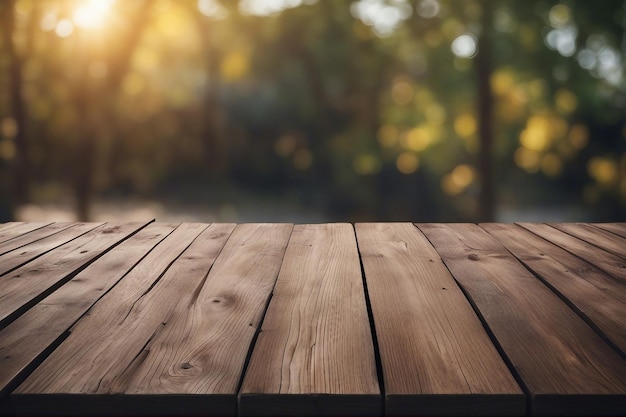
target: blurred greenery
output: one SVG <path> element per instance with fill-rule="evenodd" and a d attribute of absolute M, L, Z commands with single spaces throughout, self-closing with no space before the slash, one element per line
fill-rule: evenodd
<path fill-rule="evenodd" d="M 353 221 L 440 221 L 541 220 L 626 221 L 626 1 L 357 0 L 1 0 L 0 9 L 0 221 L 25 218 L 26 209 L 70 201 L 77 220 L 93 219 L 94 201 L 174 201 L 183 207 L 209 206 L 221 210 L 212 218 L 229 220 L 233 210 L 247 204 L 254 221 L 254 211 L 280 205 L 290 208 L 276 211 L 279 220 L 294 221 L 297 211 L 317 213 L 314 219 Z"/>

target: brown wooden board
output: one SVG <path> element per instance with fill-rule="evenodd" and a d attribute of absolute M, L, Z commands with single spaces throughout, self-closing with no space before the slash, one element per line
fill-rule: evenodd
<path fill-rule="evenodd" d="M 495 239 L 479 226 L 470 224 L 419 224 L 420 228 L 431 242 L 476 309 L 529 393 L 531 400 L 529 411 L 533 415 L 623 415 L 626 405 L 626 364 L 621 356 L 614 350 L 561 299 L 522 265 Z"/>
<path fill-rule="evenodd" d="M 52 223 L 48 222 L 11 222 L 3 225 L 3 226 L 0 230 L 0 243 L 7 241 L 16 237 L 30 232 L 38 229 Z"/>
<path fill-rule="evenodd" d="M 108 291 L 138 262 L 176 227 L 173 225 L 157 223 L 149 225 L 104 255 L 57 290 L 41 301 L 10 324 L 0 332 L 0 358 L 3 358 L 0 370 L 0 397 L 4 396 L 10 389 L 14 388 L 46 353 L 50 349 L 62 338 L 71 326 L 104 294 Z"/>
<path fill-rule="evenodd" d="M 592 226 L 600 229 L 605 230 L 622 237 L 626 239 L 626 223 L 592 223 Z"/>
<path fill-rule="evenodd" d="M 619 280 L 622 284 L 626 284 L 626 262 L 621 257 L 600 249 L 593 245 L 582 240 L 554 228 L 546 224 L 530 223 L 517 223 L 521 226 L 541 237 L 572 253 L 609 274 Z"/>
<path fill-rule="evenodd" d="M 80 236 L 51 252 L 45 254 L 4 276 L 0 277 L 0 329 L 4 328 L 10 322 L 67 281 L 76 273 L 86 266 L 112 247 L 144 227 L 146 223 L 109 223 L 100 226 Z"/>
<path fill-rule="evenodd" d="M 243 382 L 239 399 L 241 416 L 315 416 L 326 415 L 353 416 L 382 415 L 382 404 L 376 371 L 376 364 L 354 231 L 351 224 L 298 225 L 294 227 L 275 288 Z"/>
<path fill-rule="evenodd" d="M 420 231 L 411 223 L 370 223 L 355 225 L 375 326 L 382 365 L 386 399 L 386 415 L 525 415 L 525 397 L 491 341 L 478 317 L 432 246 Z"/>
<path fill-rule="evenodd" d="M 97 409 L 102 414 L 122 414 L 114 407 L 118 404 L 110 395 L 96 395 L 100 381 L 105 379 L 109 366 L 114 372 L 123 360 L 130 363 L 137 352 L 141 352 L 147 340 L 136 340 L 143 333 L 132 328 L 128 329 L 130 321 L 126 319 L 136 311 L 136 305 L 149 293 L 172 264 L 208 225 L 183 223 L 179 226 L 158 245 L 115 286 L 91 308 L 87 314 L 70 329 L 70 333 L 60 346 L 52 352 L 18 389 L 21 394 L 10 396 L 16 412 L 25 415 L 42 415 L 52 411 L 56 414 L 90 415 Z M 112 405 L 100 405 L 98 401 L 107 397 Z M 129 346 L 125 353 L 123 345 L 128 342 Z M 82 392 L 90 395 L 76 395 Z M 160 314 L 155 320 L 161 320 Z"/>
<path fill-rule="evenodd" d="M 59 232 L 33 242 L 29 244 L 17 251 L 6 253 L 0 256 L 0 283 L 4 279 L 2 276 L 15 269 L 50 251 L 71 241 L 97 227 L 102 226 L 103 223 L 78 223 Z M 6 242 L 10 244 L 13 240 Z"/>
<path fill-rule="evenodd" d="M 91 309 L 91 315 L 78 322 L 71 334 L 11 396 L 18 413 L 41 414 L 51 407 L 71 415 L 97 414 L 236 415 L 236 390 L 255 327 L 254 322 L 260 318 L 278 271 L 291 226 L 241 225 L 230 235 L 234 225 L 214 225 L 204 230 L 199 224 L 197 230 L 189 230 L 179 237 L 186 239 L 165 253 L 158 253 L 159 246 L 153 251 L 159 258 L 143 261 Z"/>
<path fill-rule="evenodd" d="M 555 228 L 578 238 L 614 254 L 623 258 L 626 259 L 626 238 L 615 235 L 615 234 L 593 226 L 587 223 L 551 223 L 550 225 Z"/>
<path fill-rule="evenodd" d="M 236 396 L 250 347 L 259 326 L 279 271 L 292 228 L 292 224 L 243 224 L 236 228 L 205 280 L 188 295 L 172 315 L 170 332 L 161 332 L 151 344 L 150 352 L 129 378 L 125 392 L 129 394 L 177 395 L 184 394 L 205 397 L 205 404 L 195 409 L 188 409 L 184 412 L 201 414 L 216 412 L 236 415 Z M 212 397 L 220 402 L 212 405 Z"/>
<path fill-rule="evenodd" d="M 74 225 L 71 223 L 54 223 L 24 234 L 23 234 L 0 244 L 0 256 L 24 246 L 55 234 Z"/>
<path fill-rule="evenodd" d="M 626 286 L 605 273 L 576 256 L 516 225 L 491 223 L 480 225 L 497 239 L 528 268 L 560 295 L 565 300 L 602 335 L 611 341 L 622 356 L 626 350 Z"/>

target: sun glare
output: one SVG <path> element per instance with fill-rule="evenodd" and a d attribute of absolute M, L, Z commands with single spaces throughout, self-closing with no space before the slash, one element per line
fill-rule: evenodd
<path fill-rule="evenodd" d="M 76 25 L 82 28 L 88 29 L 91 28 L 99 28 L 103 26 L 115 0 L 84 0 L 78 4 L 73 13 L 73 20 Z"/>

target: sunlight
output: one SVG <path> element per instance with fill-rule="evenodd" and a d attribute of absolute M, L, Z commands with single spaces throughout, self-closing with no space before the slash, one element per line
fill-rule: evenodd
<path fill-rule="evenodd" d="M 476 56 L 477 52 L 477 40 L 472 34 L 466 33 L 455 38 L 451 45 L 451 49 L 455 56 L 462 58 L 472 58 Z"/>
<path fill-rule="evenodd" d="M 103 26 L 115 0 L 84 0 L 78 4 L 73 13 L 73 20 L 76 26 L 86 29 L 99 28 Z"/>

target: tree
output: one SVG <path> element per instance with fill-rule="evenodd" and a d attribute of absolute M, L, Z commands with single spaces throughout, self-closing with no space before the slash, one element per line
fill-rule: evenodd
<path fill-rule="evenodd" d="M 9 0 L 0 5 L 2 27 L 4 42 L 9 60 L 9 84 L 11 112 L 14 125 L 14 133 L 15 155 L 12 165 L 12 174 L 13 180 L 11 186 L 11 211 L 21 204 L 28 202 L 30 181 L 30 167 L 28 137 L 27 130 L 28 126 L 27 111 L 23 96 L 22 85 L 22 59 L 14 44 L 13 37 L 15 30 L 15 21 L 14 16 L 15 0 Z M 31 18 L 31 29 L 34 24 Z"/>

